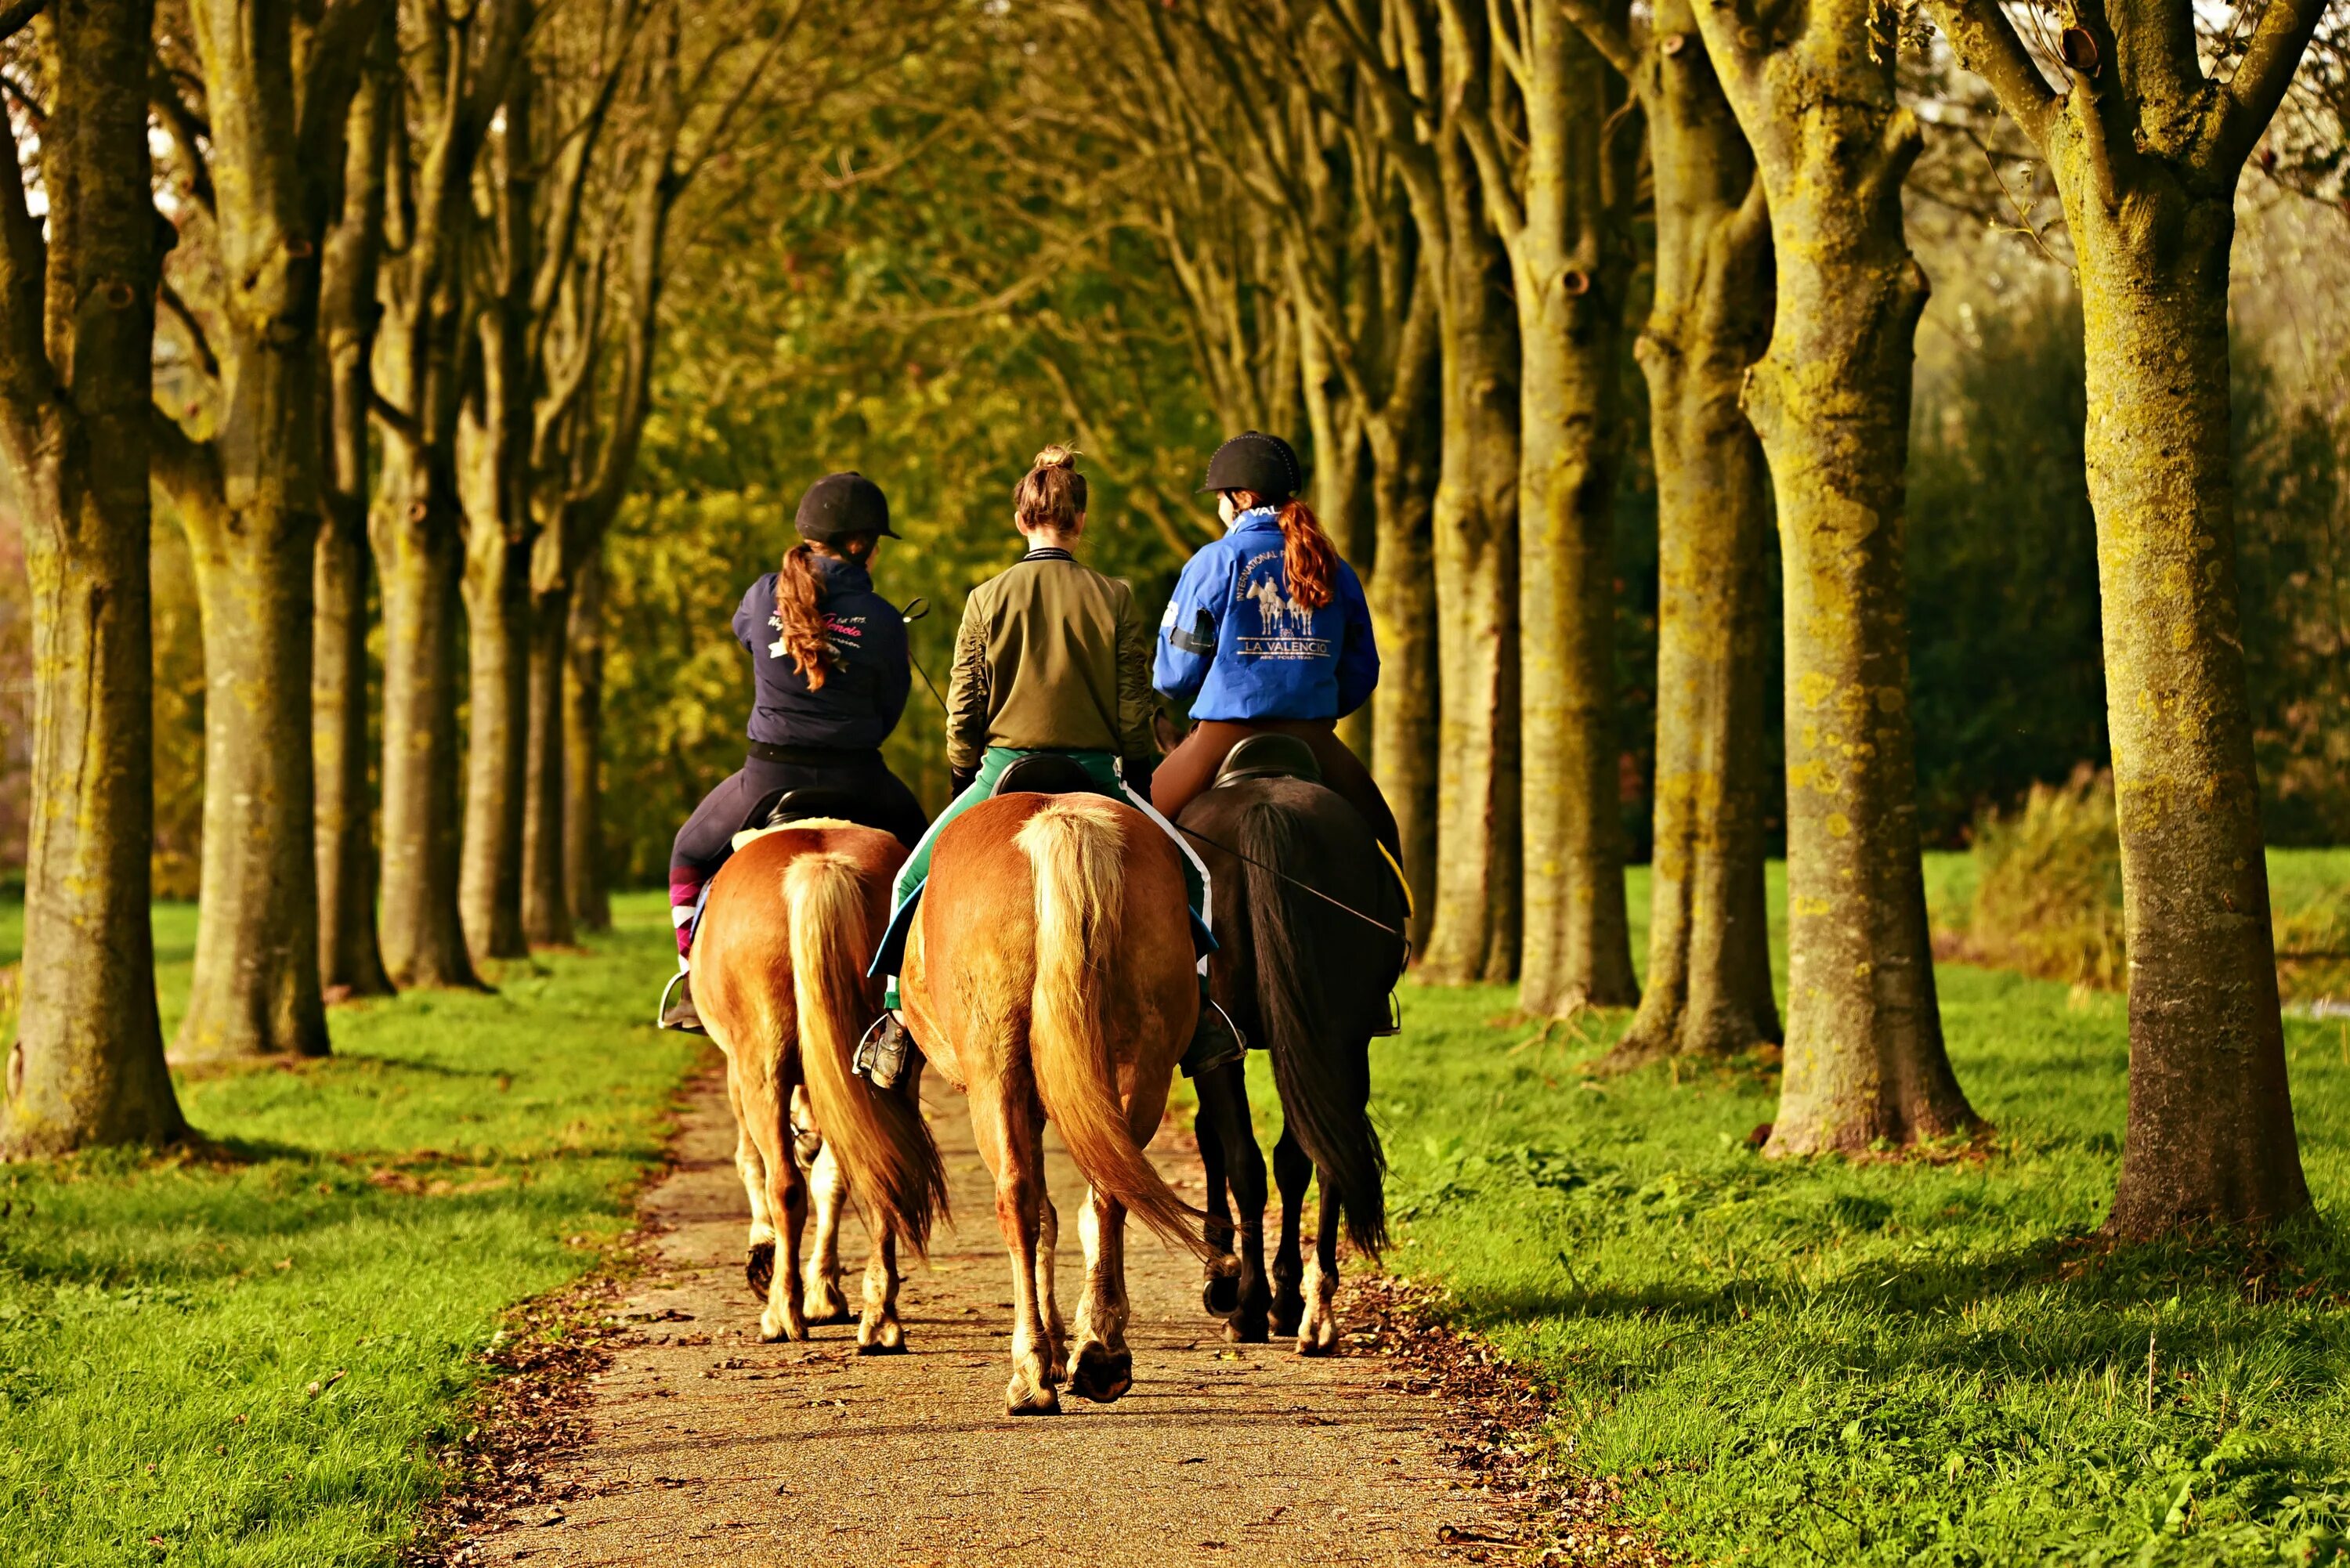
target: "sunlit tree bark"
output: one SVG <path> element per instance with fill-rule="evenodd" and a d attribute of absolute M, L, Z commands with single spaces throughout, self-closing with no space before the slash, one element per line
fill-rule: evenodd
<path fill-rule="evenodd" d="M 1933 7 L 1965 63 L 1981 71 L 2047 159 L 2064 203 L 2081 290 L 2087 379 L 2086 478 L 2096 518 L 2108 711 L 2120 831 L 2129 970 L 2130 1094 L 2123 1166 L 2107 1229 L 2123 1238 L 2151 1238 L 2212 1224 L 2264 1225 L 2309 1207 L 2288 1090 L 2239 616 L 2230 435 L 2229 284 L 2237 180 L 2283 98 L 2325 8 L 2321 0 L 2277 0 L 2261 12 L 2231 75 L 2215 79 L 2199 64 L 2195 11 L 2182 0 L 2102 0 L 2067 12 L 2059 94 L 1997 5 L 1941 0 Z"/>
<path fill-rule="evenodd" d="M 319 297 L 322 247 L 331 215 L 329 179 L 343 167 L 345 119 L 385 0 L 342 0 L 304 16 L 239 0 L 191 0 L 187 14 L 200 69 L 208 213 L 221 289 L 208 303 L 219 369 L 212 434 L 199 440 L 172 421 L 159 421 L 153 465 L 187 528 L 204 630 L 206 743 L 201 917 L 190 1002 L 175 1046 L 186 1057 L 325 1053 L 328 1042 L 319 979 L 311 696 L 314 560 L 321 515 Z"/>
<path fill-rule="evenodd" d="M 1518 592 L 1524 836 L 1521 1008 L 1539 1017 L 1637 1002 L 1625 895 L 1615 693 L 1613 520 L 1622 431 L 1620 359 L 1635 256 L 1629 226 L 1640 119 L 1596 51 L 1555 5 L 1494 2 L 1485 26 L 1495 67 L 1460 119 L 1463 141 L 1476 158 L 1488 218 L 1509 254 L 1521 348 Z M 1462 0 L 1446 0 L 1452 30 L 1470 35 L 1480 26 Z"/>
<path fill-rule="evenodd" d="M 1744 403 L 1772 469 L 1784 562 L 1790 977 L 1783 1098 L 1766 1153 L 1802 1154 L 1943 1137 L 1975 1122 L 1944 1052 L 1923 898 L 1908 692 L 1903 515 L 1914 335 L 1928 284 L 1906 244 L 1899 192 L 1921 143 L 1914 116 L 1895 102 L 1895 35 L 1871 0 L 1826 0 L 1793 15 L 1737 4 L 1696 8 L 1708 52 L 1754 155 L 1768 202 L 1777 277 L 1770 348 L 1749 373 Z"/>
<path fill-rule="evenodd" d="M 55 81 L 39 140 L 47 232 L 28 208 L 14 123 L 0 150 L 0 440 L 25 529 L 32 605 L 33 746 L 21 996 L 16 1035 L 0 1078 L 0 1158 L 49 1156 L 96 1144 L 163 1144 L 185 1130 L 165 1064 L 157 1017 L 149 904 L 152 830 L 148 454 L 159 223 L 151 201 L 145 83 L 152 12 L 146 0 L 76 0 L 36 23 Z"/>
<path fill-rule="evenodd" d="M 1608 1059 L 1617 1068 L 1677 1053 L 1729 1054 L 1779 1036 L 1768 949 L 1762 827 L 1764 555 L 1771 506 L 1764 458 L 1739 401 L 1746 372 L 1768 342 L 1772 289 L 1769 223 L 1752 155 L 1698 36 L 1691 0 L 1659 0 L 1647 30 L 1578 0 L 1569 12 L 1639 97 L 1648 122 L 1656 254 L 1650 316 L 1634 348 L 1648 385 L 1659 547 L 1655 822 L 1647 975 L 1638 1014 Z"/>

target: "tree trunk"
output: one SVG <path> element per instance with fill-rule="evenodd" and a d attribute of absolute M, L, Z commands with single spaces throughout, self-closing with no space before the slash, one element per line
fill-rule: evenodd
<path fill-rule="evenodd" d="M 189 1007 L 174 1043 L 174 1054 L 188 1061 L 253 1054 L 326 1054 L 328 1046 L 318 969 L 318 902 L 314 844 L 311 721 L 312 577 L 318 520 L 315 514 L 257 502 L 230 514 L 185 509 L 203 627 L 206 682 L 201 911 Z M 312 389 L 297 389 L 306 407 Z"/>
<path fill-rule="evenodd" d="M 470 950 L 475 961 L 527 956 L 522 909 L 524 807 L 529 690 L 528 548 L 507 539 L 495 511 L 476 512 L 470 528 L 463 583 L 470 645 L 467 777 L 459 906 Z"/>
<path fill-rule="evenodd" d="M 26 206 L 14 140 L 0 154 L 0 431 L 24 514 L 32 619 L 33 736 L 20 1011 L 0 1090 L 0 1159 L 54 1156 L 95 1144 L 164 1144 L 186 1130 L 164 1061 L 157 1013 L 149 905 L 152 826 L 148 468 L 155 264 L 145 85 L 152 16 L 144 0 L 82 0 L 39 24 L 60 69 L 50 119 L 40 131 L 50 205 L 48 255 Z M 42 352 L 43 306 L 56 310 L 71 374 L 55 377 Z M 46 301 L 44 285 L 70 297 Z"/>
<path fill-rule="evenodd" d="M 1635 62 L 1648 115 L 1657 245 L 1655 301 L 1636 352 L 1648 385 L 1659 542 L 1656 780 L 1648 968 L 1639 1014 L 1607 1060 L 1617 1068 L 1675 1054 L 1731 1054 L 1780 1036 L 1768 946 L 1762 830 L 1763 564 L 1771 505 L 1763 454 L 1739 403 L 1745 373 L 1768 341 L 1772 285 L 1769 228 L 1750 152 L 1697 37 L 1690 0 L 1664 0 L 1657 8 L 1649 57 Z"/>
<path fill-rule="evenodd" d="M 1458 144 L 1439 151 L 1452 167 L 1443 181 L 1447 241 L 1440 267 L 1442 315 L 1441 459 L 1433 510 L 1433 572 L 1440 692 L 1437 856 L 1424 976 L 1441 982 L 1508 981 L 1516 972 L 1520 931 L 1520 813 L 1517 587 L 1519 429 L 1517 330 L 1509 308 L 1507 264 L 1485 228 L 1474 173 Z"/>
<path fill-rule="evenodd" d="M 330 998 L 388 994 L 392 988 L 381 960 L 376 926 L 374 814 L 369 762 L 368 609 L 369 556 L 362 499 L 338 495 L 329 497 L 330 517 L 319 535 L 314 566 L 315 618 L 312 682 L 312 735 L 315 776 L 314 846 L 318 883 L 320 983 Z"/>
<path fill-rule="evenodd" d="M 1339 553 L 1367 585 L 1373 576 L 1376 543 L 1375 506 L 1367 479 L 1362 411 L 1333 364 L 1321 330 L 1300 311 L 1299 356 L 1305 414 L 1312 439 L 1313 507 Z M 1338 722 L 1338 738 L 1366 761 L 1373 754 L 1373 704 L 1368 703 Z M 1294 293 L 1305 292 L 1296 264 L 1290 266 Z"/>
<path fill-rule="evenodd" d="M 611 920 L 600 833 L 600 743 L 603 683 L 602 562 L 599 555 L 588 557 L 575 578 L 569 618 L 563 737 L 565 789 L 563 823 L 564 868 L 572 920 L 578 931 L 598 932 L 610 930 Z"/>
<path fill-rule="evenodd" d="M 1373 698 L 1372 773 L 1398 823 L 1403 869 L 1416 898 L 1409 933 L 1414 952 L 1423 950 L 1433 914 L 1437 854 L 1437 601 L 1433 569 L 1432 497 L 1437 480 L 1440 386 L 1434 355 L 1421 356 L 1407 393 L 1395 402 L 1402 417 L 1370 426 L 1377 538 L 1376 565 L 1367 595 L 1382 672 Z"/>
<path fill-rule="evenodd" d="M 1895 104 L 1892 48 L 1879 46 L 1869 0 L 1824 0 L 1795 39 L 1770 47 L 1730 9 L 1700 8 L 1707 42 L 1766 184 L 1777 277 L 1773 337 L 1748 377 L 1746 408 L 1768 459 L 1778 503 L 1785 582 L 1790 989 L 1782 1104 L 1765 1152 L 1773 1156 L 1856 1149 L 1949 1136 L 1976 1120 L 1949 1065 L 1940 1030 L 1923 893 L 1908 689 L 1903 514 L 1914 331 L 1928 286 L 1904 240 L 1899 187 L 1920 143 L 1914 117 Z"/>
<path fill-rule="evenodd" d="M 312 732 L 315 782 L 314 846 L 318 881 L 320 981 L 328 999 L 390 992 L 378 942 L 368 667 L 369 552 L 367 530 L 369 396 L 390 116 L 398 98 L 389 79 L 395 37 L 388 13 L 378 42 L 383 55 L 355 96 L 350 117 L 342 214 L 328 236 L 322 266 L 320 337 L 326 370 L 322 423 L 323 524 L 315 554 Z"/>
<path fill-rule="evenodd" d="M 2065 203 L 2080 265 L 2087 371 L 2086 470 L 2097 524 L 2105 652 L 2129 955 L 2130 1096 L 2123 1163 L 2107 1229 L 2125 1238 L 2148 1238 L 2217 1223 L 2262 1225 L 2309 1207 L 2288 1089 L 2239 615 L 2230 435 L 2228 286 L 2234 211 L 2228 192 L 2191 194 L 2165 180 L 2115 213 L 2080 197 L 2077 173 Z"/>
<path fill-rule="evenodd" d="M 1637 1002 L 1626 903 L 1615 693 L 1613 517 L 1621 424 L 1619 368 L 1633 259 L 1628 235 L 1617 231 L 1606 169 L 1612 93 L 1605 64 L 1556 7 L 1531 9 L 1524 94 L 1529 130 L 1523 217 L 1510 244 L 1522 349 L 1519 613 L 1523 628 L 1521 691 L 1524 788 L 1523 1010 L 1536 1016 L 1565 1016 L 1586 1006 L 1627 1006 Z"/>
<path fill-rule="evenodd" d="M 432 474 L 429 459 L 398 438 L 387 441 L 371 528 L 381 569 L 385 649 L 382 797 L 382 947 L 391 978 L 401 986 L 472 986 L 479 984 L 468 955 L 458 904 L 460 838 L 455 698 L 461 557 L 460 525 L 452 480 Z"/>
<path fill-rule="evenodd" d="M 525 772 L 525 813 L 523 833 L 523 918 L 525 936 L 533 946 L 567 946 L 575 940 L 571 907 L 566 888 L 565 832 L 567 784 L 565 673 L 570 628 L 571 595 L 567 582 L 534 589 L 530 618 L 526 757 Z"/>

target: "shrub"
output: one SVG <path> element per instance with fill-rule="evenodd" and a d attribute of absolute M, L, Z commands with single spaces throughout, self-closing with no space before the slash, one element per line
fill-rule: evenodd
<path fill-rule="evenodd" d="M 1978 877 L 1966 942 L 1966 957 L 2040 977 L 2105 989 L 2119 989 L 2126 977 L 2122 882 L 2115 803 L 2110 774 L 2083 765 L 2063 785 L 2033 784 L 2022 810 L 2005 818 L 1987 812 L 1978 822 L 1975 841 Z"/>

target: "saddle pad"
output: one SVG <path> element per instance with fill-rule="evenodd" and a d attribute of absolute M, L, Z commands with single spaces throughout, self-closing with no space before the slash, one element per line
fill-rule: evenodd
<path fill-rule="evenodd" d="M 845 828 L 858 826 L 844 819 L 832 817 L 808 817 L 738 831 L 731 841 L 731 851 L 740 851 L 754 840 L 769 834 L 788 829 Z"/>

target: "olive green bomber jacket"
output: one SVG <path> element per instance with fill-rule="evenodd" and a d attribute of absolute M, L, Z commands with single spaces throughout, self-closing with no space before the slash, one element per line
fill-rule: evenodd
<path fill-rule="evenodd" d="M 1036 550 L 971 592 L 961 621 L 948 699 L 948 760 L 954 770 L 976 769 L 986 748 L 1109 752 L 1124 757 L 1147 757 L 1153 746 L 1149 668 L 1152 638 L 1127 585 L 1091 570 L 1060 549 Z"/>

